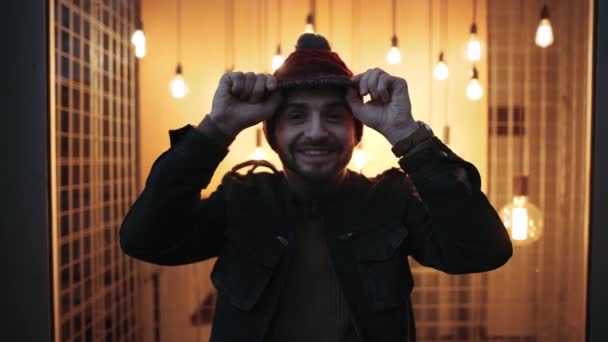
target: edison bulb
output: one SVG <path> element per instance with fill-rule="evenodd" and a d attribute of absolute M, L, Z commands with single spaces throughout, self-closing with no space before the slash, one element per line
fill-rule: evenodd
<path fill-rule="evenodd" d="M 139 45 L 135 45 L 135 55 L 137 58 L 141 58 L 145 57 L 146 53 L 146 46 L 145 44 L 141 44 Z"/>
<path fill-rule="evenodd" d="M 527 196 L 514 196 L 513 201 L 505 206 L 500 211 L 500 216 L 514 244 L 519 245 L 526 245 L 539 240 L 543 232 L 543 219 L 542 212 L 534 204 L 530 203 Z"/>
<path fill-rule="evenodd" d="M 400 63 L 401 61 L 401 55 L 399 50 L 397 46 L 392 46 L 387 55 L 387 60 L 389 64 L 395 65 Z"/>
<path fill-rule="evenodd" d="M 466 90 L 466 94 L 469 99 L 475 101 L 480 99 L 483 95 L 483 89 L 481 85 L 481 84 L 477 78 L 472 78 L 467 86 Z"/>
<path fill-rule="evenodd" d="M 434 77 L 438 80 L 443 80 L 447 79 L 449 74 L 449 70 L 447 65 L 443 60 L 439 60 L 434 69 Z"/>
<path fill-rule="evenodd" d="M 273 57 L 272 62 L 272 68 L 273 72 L 280 68 L 284 62 L 284 57 L 279 54 L 277 54 Z"/>
<path fill-rule="evenodd" d="M 356 148 L 353 153 L 352 160 L 358 170 L 362 170 L 365 165 L 367 161 L 367 157 L 364 150 L 360 148 Z"/>
<path fill-rule="evenodd" d="M 146 42 L 145 34 L 144 33 L 141 29 L 137 29 L 133 34 L 131 38 L 131 43 L 136 46 L 139 45 L 145 44 Z"/>
<path fill-rule="evenodd" d="M 307 23 L 305 26 L 304 33 L 309 33 L 313 34 L 315 33 L 314 31 L 314 27 L 312 23 Z"/>
<path fill-rule="evenodd" d="M 184 79 L 182 75 L 178 73 L 173 79 L 170 83 L 170 87 L 171 93 L 174 98 L 179 99 L 184 98 L 188 91 L 188 88 Z"/>
<path fill-rule="evenodd" d="M 553 43 L 554 39 L 552 27 L 549 18 L 542 18 L 536 31 L 535 41 L 536 45 L 540 47 L 545 48 L 549 46 Z"/>
<path fill-rule="evenodd" d="M 257 161 L 266 159 L 266 155 L 262 147 L 256 147 L 255 151 L 251 154 L 250 158 Z"/>
<path fill-rule="evenodd" d="M 479 61 L 481 58 L 481 43 L 478 38 L 476 34 L 472 33 L 470 37 L 469 41 L 467 45 L 467 56 L 469 60 L 469 61 L 474 62 Z"/>
<path fill-rule="evenodd" d="M 131 38 L 131 43 L 134 45 L 135 49 L 135 55 L 137 58 L 141 58 L 145 56 L 146 52 L 146 39 L 145 35 L 141 29 L 137 29 L 133 34 Z"/>

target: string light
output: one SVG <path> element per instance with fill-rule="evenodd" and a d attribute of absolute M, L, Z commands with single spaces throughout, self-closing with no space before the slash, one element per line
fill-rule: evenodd
<path fill-rule="evenodd" d="M 535 40 L 536 45 L 542 48 L 546 48 L 552 44 L 554 40 L 553 32 L 551 23 L 549 17 L 549 11 L 547 6 L 545 2 L 541 10 L 541 16 L 539 24 L 536 31 Z"/>
<path fill-rule="evenodd" d="M 446 62 L 445 61 L 445 57 L 443 49 L 442 49 L 439 54 L 437 63 L 435 67 L 433 72 L 435 79 L 440 80 L 446 80 L 449 75 L 449 70 Z M 447 22 L 448 18 L 447 13 L 447 6 L 442 0 L 440 11 L 440 30 L 441 28 L 440 36 L 441 46 L 443 47 L 447 42 Z"/>
<path fill-rule="evenodd" d="M 310 3 L 310 11 L 307 16 L 306 18 L 306 22 L 305 26 L 304 33 L 309 33 L 314 34 L 315 32 L 314 28 L 315 22 L 315 10 L 316 4 L 315 0 L 311 0 Z"/>
<path fill-rule="evenodd" d="M 387 60 L 389 64 L 395 65 L 401 63 L 401 54 L 398 47 L 398 39 L 396 33 L 396 0 L 392 0 L 392 25 L 393 35 L 391 39 L 391 47 L 387 55 Z"/>
<path fill-rule="evenodd" d="M 181 64 L 178 63 L 176 68 L 175 75 L 170 84 L 170 90 L 173 98 L 180 99 L 184 97 L 188 92 L 188 87 L 183 77 L 182 72 L 183 70 Z"/>
<path fill-rule="evenodd" d="M 251 155 L 250 158 L 254 160 L 265 160 L 266 158 L 266 154 L 263 149 L 262 144 L 262 131 L 259 127 L 256 130 L 256 147 L 254 151 Z"/>
<path fill-rule="evenodd" d="M 478 32 L 476 22 L 476 0 L 473 0 L 473 21 L 470 27 L 470 35 L 469 40 L 467 46 L 467 55 L 468 59 L 472 62 L 478 62 L 481 58 L 481 43 L 477 36 Z"/>
<path fill-rule="evenodd" d="M 175 76 L 171 81 L 169 85 L 171 93 L 173 98 L 180 99 L 186 96 L 189 90 L 187 85 L 183 76 L 183 68 L 181 62 L 181 0 L 177 0 L 177 56 L 178 62 L 175 71 Z"/>
<path fill-rule="evenodd" d="M 143 25 L 141 21 L 138 21 L 136 25 L 135 30 L 131 37 L 131 42 L 135 48 L 135 55 L 137 58 L 141 58 L 145 57 L 146 53 L 146 39 L 145 35 L 143 31 Z"/>
<path fill-rule="evenodd" d="M 281 0 L 278 0 L 278 8 L 277 10 L 278 14 L 277 27 L 278 37 L 278 41 L 276 49 L 276 54 L 273 56 L 271 64 L 272 70 L 274 72 L 281 67 L 285 60 L 282 55 L 281 48 L 281 43 L 282 15 L 282 11 Z"/>
<path fill-rule="evenodd" d="M 447 79 L 449 74 L 449 70 L 447 65 L 444 60 L 444 54 L 442 50 L 439 55 L 438 61 L 434 69 L 434 77 L 438 80 L 443 80 Z"/>
<path fill-rule="evenodd" d="M 471 79 L 470 80 L 467 86 L 466 90 L 466 94 L 469 99 L 473 101 L 479 100 L 483 95 L 483 89 L 480 82 L 479 83 L 477 67 L 473 66 Z"/>
<path fill-rule="evenodd" d="M 351 160 L 352 162 L 360 173 L 363 169 L 367 162 L 367 157 L 365 152 L 363 148 L 363 144 L 364 143 L 360 142 L 353 152 L 353 154 Z"/>

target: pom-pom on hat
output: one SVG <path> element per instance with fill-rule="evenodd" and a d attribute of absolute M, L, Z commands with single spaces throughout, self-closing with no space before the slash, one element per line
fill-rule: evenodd
<path fill-rule="evenodd" d="M 295 47 L 295 51 L 290 54 L 281 67 L 276 70 L 274 74 L 278 82 L 278 87 L 283 89 L 297 87 L 337 86 L 344 87 L 348 86 L 353 82 L 349 81 L 353 74 L 338 55 L 332 51 L 328 42 L 323 36 L 314 34 L 307 33 L 300 36 Z"/>
<path fill-rule="evenodd" d="M 295 88 L 304 88 L 335 87 L 346 88 L 353 85 L 351 78 L 353 74 L 336 52 L 332 52 L 329 43 L 325 37 L 316 34 L 306 33 L 300 36 L 295 47 L 295 51 L 291 53 L 281 66 L 273 73 L 277 80 L 277 85 L 279 89 L 287 90 Z M 272 118 L 264 122 L 264 132 L 271 147 L 276 150 L 274 138 L 274 122 L 277 116 L 273 116 Z M 363 124 L 355 118 L 355 130 L 357 143 L 362 138 Z"/>

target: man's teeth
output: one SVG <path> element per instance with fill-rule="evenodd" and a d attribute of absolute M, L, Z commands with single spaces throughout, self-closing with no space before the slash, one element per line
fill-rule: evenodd
<path fill-rule="evenodd" d="M 320 155 L 327 154 L 330 152 L 327 150 L 305 150 L 301 152 L 306 155 Z"/>

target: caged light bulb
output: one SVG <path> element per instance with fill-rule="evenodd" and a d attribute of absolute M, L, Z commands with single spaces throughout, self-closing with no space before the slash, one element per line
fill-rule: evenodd
<path fill-rule="evenodd" d="M 552 44 L 554 40 L 553 32 L 551 23 L 549 19 L 549 14 L 548 9 L 546 5 L 544 5 L 541 11 L 541 19 L 537 28 L 535 37 L 535 41 L 536 45 L 542 48 L 546 48 Z"/>
<path fill-rule="evenodd" d="M 543 215 L 539 208 L 530 202 L 527 195 L 527 177 L 521 176 L 514 179 L 514 187 L 521 187 L 521 191 L 515 191 L 512 201 L 503 207 L 500 211 L 500 216 L 512 240 L 515 245 L 527 245 L 539 240 L 543 232 Z"/>

